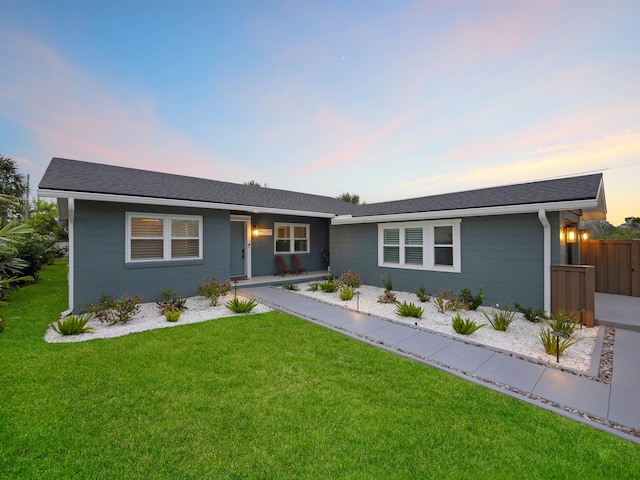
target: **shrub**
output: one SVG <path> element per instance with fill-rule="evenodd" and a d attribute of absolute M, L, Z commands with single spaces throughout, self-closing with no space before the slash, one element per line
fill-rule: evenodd
<path fill-rule="evenodd" d="M 576 344 L 580 340 L 571 335 L 563 338 L 559 341 L 550 328 L 541 327 L 539 338 L 546 353 L 550 355 L 562 355 L 565 350 L 571 346 Z"/>
<path fill-rule="evenodd" d="M 446 306 L 448 310 L 456 311 L 463 310 L 469 310 L 469 304 L 463 300 L 456 297 L 452 299 L 447 301 Z"/>
<path fill-rule="evenodd" d="M 316 282 L 314 282 L 310 284 L 308 288 L 308 291 L 316 292 L 320 287 L 318 283 Z"/>
<path fill-rule="evenodd" d="M 352 299 L 354 295 L 354 291 L 351 287 L 345 286 L 340 291 L 340 296 L 341 300 L 347 301 Z"/>
<path fill-rule="evenodd" d="M 515 312 L 510 309 L 508 304 L 504 310 L 497 305 L 498 309 L 489 314 L 486 312 L 482 312 L 485 317 L 495 330 L 500 331 L 506 331 L 511 323 L 515 320 Z"/>
<path fill-rule="evenodd" d="M 186 299 L 182 299 L 176 296 L 173 296 L 167 299 L 163 292 L 164 300 L 160 302 L 156 302 L 159 309 L 159 313 L 166 316 L 166 312 L 171 311 L 177 310 L 179 312 L 189 309 L 186 306 Z"/>
<path fill-rule="evenodd" d="M 177 294 L 170 288 L 169 289 L 165 289 L 160 291 L 161 298 L 163 301 L 170 300 L 174 298 L 179 298 Z"/>
<path fill-rule="evenodd" d="M 52 263 L 55 258 L 61 256 L 61 250 L 55 246 L 57 239 L 56 235 L 52 234 L 43 234 L 33 233 L 24 237 L 24 241 L 17 247 L 17 256 L 27 263 L 26 267 L 21 270 L 22 275 L 30 276 L 37 279 L 37 275 L 44 266 Z"/>
<path fill-rule="evenodd" d="M 219 298 L 227 294 L 230 290 L 231 286 L 228 279 L 225 283 L 213 276 L 210 280 L 205 278 L 205 284 L 198 286 L 198 292 L 203 296 L 207 298 L 211 301 L 213 306 L 218 305 Z"/>
<path fill-rule="evenodd" d="M 384 294 L 380 295 L 378 298 L 378 302 L 381 303 L 387 304 L 392 303 L 396 303 L 396 297 L 394 293 L 388 290 L 385 290 Z"/>
<path fill-rule="evenodd" d="M 338 286 L 336 282 L 333 278 L 330 278 L 319 284 L 320 289 L 325 293 L 330 293 L 334 292 L 338 290 Z"/>
<path fill-rule="evenodd" d="M 117 299 L 113 297 L 102 297 L 97 305 L 91 304 L 89 311 L 95 315 L 100 322 L 106 322 L 112 325 L 119 322 L 125 324 L 139 311 L 141 300 L 141 296 L 130 297 L 126 294 Z"/>
<path fill-rule="evenodd" d="M 282 287 L 283 289 L 291 291 L 299 291 L 299 287 L 295 284 L 292 282 L 286 282 Z"/>
<path fill-rule="evenodd" d="M 417 306 L 413 303 L 407 303 L 406 301 L 401 303 L 399 302 L 397 303 L 396 314 L 400 316 L 406 317 L 410 317 L 421 318 L 424 311 L 422 307 Z"/>
<path fill-rule="evenodd" d="M 457 311 L 462 310 L 468 310 L 468 305 L 465 301 L 460 299 L 450 290 L 449 291 L 441 290 L 437 296 L 434 301 L 439 311 L 443 314 L 447 310 Z"/>
<path fill-rule="evenodd" d="M 531 307 L 523 308 L 518 302 L 514 302 L 514 306 L 516 310 L 523 314 L 527 320 L 533 323 L 536 323 L 543 320 L 547 320 L 547 315 L 543 309 L 538 309 L 533 311 Z"/>
<path fill-rule="evenodd" d="M 171 310 L 166 310 L 164 311 L 164 315 L 167 321 L 172 322 L 177 322 L 179 319 L 181 315 L 182 311 L 178 309 L 169 309 Z"/>
<path fill-rule="evenodd" d="M 461 298 L 463 302 L 468 305 L 468 309 L 476 311 L 478 307 L 482 305 L 484 301 L 483 287 L 480 284 L 478 295 L 474 296 L 472 295 L 471 290 L 467 288 L 463 288 L 461 291 Z"/>
<path fill-rule="evenodd" d="M 420 284 L 422 285 L 414 290 L 417 296 L 421 302 L 427 302 L 431 299 L 431 294 L 426 291 L 426 288 L 424 284 Z"/>
<path fill-rule="evenodd" d="M 338 279 L 338 283 L 342 286 L 350 287 L 350 288 L 354 289 L 358 288 L 362 286 L 362 282 L 361 278 L 360 273 L 356 272 L 351 273 L 351 270 L 345 270 L 342 274 Z"/>
<path fill-rule="evenodd" d="M 86 315 L 77 316 L 73 314 L 63 319 L 60 319 L 50 324 L 51 328 L 57 333 L 64 335 L 75 335 L 94 331 L 94 327 L 86 325 L 92 316 Z"/>
<path fill-rule="evenodd" d="M 385 280 L 384 274 L 383 276 L 382 274 L 381 279 L 387 293 L 393 290 L 394 286 L 390 273 Z"/>
<path fill-rule="evenodd" d="M 246 299 L 242 299 L 238 297 L 235 297 L 226 303 L 226 308 L 235 313 L 247 313 L 251 311 L 259 303 L 254 299 L 250 298 Z"/>
<path fill-rule="evenodd" d="M 463 319 L 458 312 L 455 317 L 452 318 L 452 327 L 457 333 L 465 335 L 469 335 L 487 324 L 482 324 L 478 325 L 475 321 L 471 321 L 470 319 Z"/>
<path fill-rule="evenodd" d="M 572 315 L 567 316 L 564 312 L 560 311 L 555 315 L 550 318 L 547 322 L 552 331 L 559 331 L 568 336 L 568 337 L 573 335 L 576 326 L 575 317 Z"/>

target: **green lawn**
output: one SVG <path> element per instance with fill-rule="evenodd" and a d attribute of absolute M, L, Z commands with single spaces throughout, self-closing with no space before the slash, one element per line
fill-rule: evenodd
<path fill-rule="evenodd" d="M 610 479 L 637 478 L 640 471 L 640 446 L 368 345 L 280 312 L 231 318 L 109 339 L 70 344 L 47 344 L 42 340 L 46 327 L 66 306 L 66 263 L 60 262 L 44 270 L 38 283 L 13 293 L 4 313 L 8 328 L 0 337 L 0 478 L 439 478 L 525 478 Z"/>

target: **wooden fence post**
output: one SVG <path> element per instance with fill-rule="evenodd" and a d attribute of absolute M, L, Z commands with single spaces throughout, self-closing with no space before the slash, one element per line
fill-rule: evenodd
<path fill-rule="evenodd" d="M 595 267 L 587 265 L 551 265 L 551 282 L 551 313 L 554 315 L 561 311 L 570 314 L 574 314 L 579 321 L 589 327 L 594 327 L 595 323 Z"/>

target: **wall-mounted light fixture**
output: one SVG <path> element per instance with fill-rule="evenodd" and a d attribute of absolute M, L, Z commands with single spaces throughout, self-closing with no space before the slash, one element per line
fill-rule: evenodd
<path fill-rule="evenodd" d="M 567 227 L 566 230 L 566 239 L 567 243 L 575 243 L 577 240 L 578 235 L 577 230 L 575 227 Z"/>
<path fill-rule="evenodd" d="M 260 229 L 256 226 L 254 225 L 252 229 L 252 233 L 254 237 L 259 237 L 260 235 Z"/>
<path fill-rule="evenodd" d="M 579 229 L 579 233 L 581 241 L 587 241 L 589 238 L 589 231 L 584 229 L 580 230 Z"/>

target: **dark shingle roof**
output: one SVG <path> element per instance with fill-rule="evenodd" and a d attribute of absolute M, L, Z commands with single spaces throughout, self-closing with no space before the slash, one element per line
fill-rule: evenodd
<path fill-rule="evenodd" d="M 595 174 L 525 183 L 387 202 L 368 204 L 358 206 L 330 197 L 273 189 L 115 166 L 57 158 L 52 158 L 38 189 L 194 201 L 216 203 L 234 206 L 281 209 L 294 211 L 341 215 L 350 215 L 357 217 L 425 212 L 444 212 L 452 210 L 555 203 L 597 199 L 603 174 Z"/>
<path fill-rule="evenodd" d="M 354 217 L 378 215 L 388 215 L 404 213 L 445 211 L 452 210 L 537 204 L 597 199 L 600 185 L 602 180 L 602 174 L 592 174 L 583 176 L 563 178 L 518 184 L 445 194 L 402 200 L 370 204 L 364 205 L 353 213 Z"/>
<path fill-rule="evenodd" d="M 353 210 L 354 205 L 336 198 L 268 188 L 170 174 L 94 163 L 58 158 L 53 158 L 39 185 L 40 189 L 142 197 L 205 202 L 247 206 L 333 214 L 346 214 Z"/>

